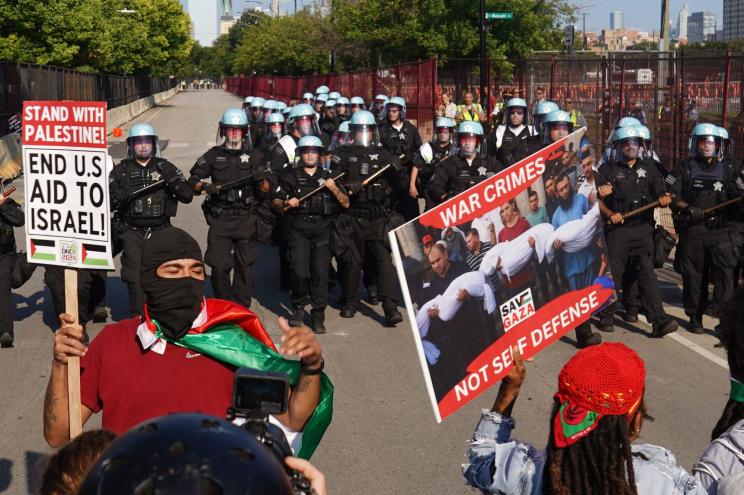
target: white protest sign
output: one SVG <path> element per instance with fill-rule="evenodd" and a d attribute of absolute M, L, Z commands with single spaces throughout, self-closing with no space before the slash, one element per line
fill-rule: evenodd
<path fill-rule="evenodd" d="M 23 111 L 23 163 L 25 198 L 27 255 L 30 262 L 43 264 L 64 266 L 68 268 L 113 269 L 108 178 L 110 165 L 107 156 L 106 123 L 106 102 L 43 101 L 25 101 Z"/>

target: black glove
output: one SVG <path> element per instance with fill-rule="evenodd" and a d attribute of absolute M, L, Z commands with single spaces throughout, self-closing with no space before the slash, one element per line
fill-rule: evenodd
<path fill-rule="evenodd" d="M 704 218 L 704 213 L 702 209 L 698 207 L 692 206 L 687 206 L 684 211 L 690 220 L 691 221 L 696 223 L 702 221 Z"/>
<path fill-rule="evenodd" d="M 348 190 L 353 194 L 358 194 L 362 191 L 364 187 L 360 181 L 355 181 L 348 183 Z"/>
<path fill-rule="evenodd" d="M 204 185 L 202 189 L 208 194 L 216 194 L 218 193 L 220 189 L 219 185 L 217 185 L 213 183 L 209 183 L 205 185 Z"/>

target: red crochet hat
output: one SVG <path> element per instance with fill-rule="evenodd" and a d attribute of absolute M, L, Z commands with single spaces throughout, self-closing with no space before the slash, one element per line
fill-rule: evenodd
<path fill-rule="evenodd" d="M 555 418 L 554 433 L 557 447 L 564 447 L 574 443 L 594 429 L 601 418 L 606 415 L 630 415 L 637 409 L 643 396 L 645 381 L 645 365 L 637 353 L 622 343 L 605 343 L 581 350 L 562 368 L 558 380 L 558 390 L 555 397 L 561 405 Z"/>

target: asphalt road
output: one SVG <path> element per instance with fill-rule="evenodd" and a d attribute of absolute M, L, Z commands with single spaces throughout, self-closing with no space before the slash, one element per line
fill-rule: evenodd
<path fill-rule="evenodd" d="M 327 309 L 327 334 L 319 337 L 326 360 L 326 370 L 336 386 L 334 420 L 312 461 L 327 475 L 331 494 L 447 494 L 472 493 L 464 484 L 459 470 L 480 409 L 490 407 L 497 389 L 492 389 L 440 424 L 436 424 L 425 390 L 408 320 L 394 329 L 382 327 L 382 308 L 364 305 L 354 320 L 340 319 L 337 307 Z M 689 469 L 707 443 L 729 392 L 725 356 L 712 333 L 694 335 L 682 330 L 659 341 L 648 338 L 651 329 L 645 324 L 633 326 L 620 322 L 613 334 L 604 334 L 605 341 L 621 341 L 636 349 L 645 360 L 648 373 L 646 400 L 655 422 L 646 422 L 640 441 L 669 447 L 682 465 Z M 37 489 L 44 461 L 51 452 L 42 436 L 42 403 L 51 363 L 53 308 L 39 268 L 31 280 L 14 294 L 16 347 L 0 350 L 0 490 L 15 494 L 32 493 Z M 187 173 L 200 154 L 214 143 L 218 120 L 224 108 L 241 105 L 239 99 L 218 89 L 182 92 L 132 122 L 150 122 L 160 135 L 163 155 Z M 514 411 L 517 422 L 516 436 L 543 448 L 547 437 L 550 408 L 559 369 L 575 352 L 573 332 L 528 364 L 528 377 Z M 289 296 L 278 289 L 278 261 L 273 248 L 263 247 L 254 272 L 258 300 L 253 307 L 274 337 L 278 335 L 276 316 L 288 314 Z M 207 229 L 200 207 L 200 197 L 190 205 L 180 206 L 174 224 L 191 232 L 205 248 Z M 114 321 L 127 316 L 126 290 L 116 271 L 108 277 L 108 301 Z M 665 271 L 659 274 L 668 311 L 679 319 L 684 317 L 676 278 Z M 124 144 L 113 142 L 110 150 L 116 163 L 123 156 Z M 99 323 L 88 328 L 94 336 L 103 325 Z M 17 230 L 18 245 L 23 246 L 23 231 Z M 95 417 L 86 427 L 95 427 L 100 424 Z M 713 328 L 713 322 L 706 317 L 706 328 Z"/>

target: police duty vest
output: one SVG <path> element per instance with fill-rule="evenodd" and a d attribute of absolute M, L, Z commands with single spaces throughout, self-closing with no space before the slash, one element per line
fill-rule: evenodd
<path fill-rule="evenodd" d="M 480 158 L 475 158 L 470 165 L 465 159 L 459 156 L 452 157 L 455 162 L 455 175 L 451 182 L 450 198 L 468 189 L 484 180 L 494 174 L 489 172 L 486 161 Z"/>
<path fill-rule="evenodd" d="M 300 203 L 300 206 L 289 210 L 288 213 L 299 215 L 314 215 L 331 216 L 338 212 L 339 205 L 337 200 L 330 190 L 323 188 Z M 294 176 L 293 190 L 288 192 L 290 197 L 301 198 L 324 185 L 326 180 L 331 178 L 331 172 L 318 168 L 312 176 L 305 173 L 303 168 L 298 168 L 291 172 Z"/>
<path fill-rule="evenodd" d="M 689 160 L 689 181 L 686 186 L 690 189 L 684 192 L 688 203 L 702 209 L 706 209 L 726 200 L 726 190 L 728 175 L 727 167 L 724 162 L 717 160 L 711 167 L 703 168 L 697 160 Z"/>
<path fill-rule="evenodd" d="M 127 212 L 130 220 L 143 219 L 164 219 L 175 214 L 166 211 L 166 205 L 169 199 L 165 187 L 161 187 L 150 193 L 134 197 L 130 202 Z M 150 164 L 143 166 L 132 160 L 128 160 L 126 167 L 128 193 L 131 194 L 145 187 L 164 179 L 164 167 L 163 162 L 156 158 L 152 158 L 154 165 Z"/>
<path fill-rule="evenodd" d="M 629 167 L 625 164 L 620 162 L 613 162 L 603 166 L 609 167 L 610 172 L 607 177 L 612 186 L 612 195 L 607 198 L 608 207 L 612 210 L 619 213 L 625 213 L 645 205 L 651 201 L 650 179 L 649 175 L 653 173 L 645 162 L 638 159 L 634 167 Z M 649 212 L 652 217 L 652 210 Z"/>
<path fill-rule="evenodd" d="M 384 160 L 386 156 L 383 149 L 379 148 L 365 150 L 360 153 L 353 152 L 348 155 L 348 181 L 358 181 L 362 182 L 383 168 L 388 163 Z M 386 205 L 390 188 L 382 174 L 370 182 L 357 194 L 351 196 L 352 207 L 356 205 L 368 203 L 378 205 Z"/>
<path fill-rule="evenodd" d="M 211 205 L 222 208 L 249 209 L 254 205 L 254 189 L 255 181 L 247 178 L 255 174 L 251 160 L 251 153 L 243 150 L 233 152 L 222 148 L 213 158 L 211 165 L 212 182 L 220 186 L 241 179 L 247 180 L 234 187 L 221 188 L 217 194 L 210 197 Z"/>

